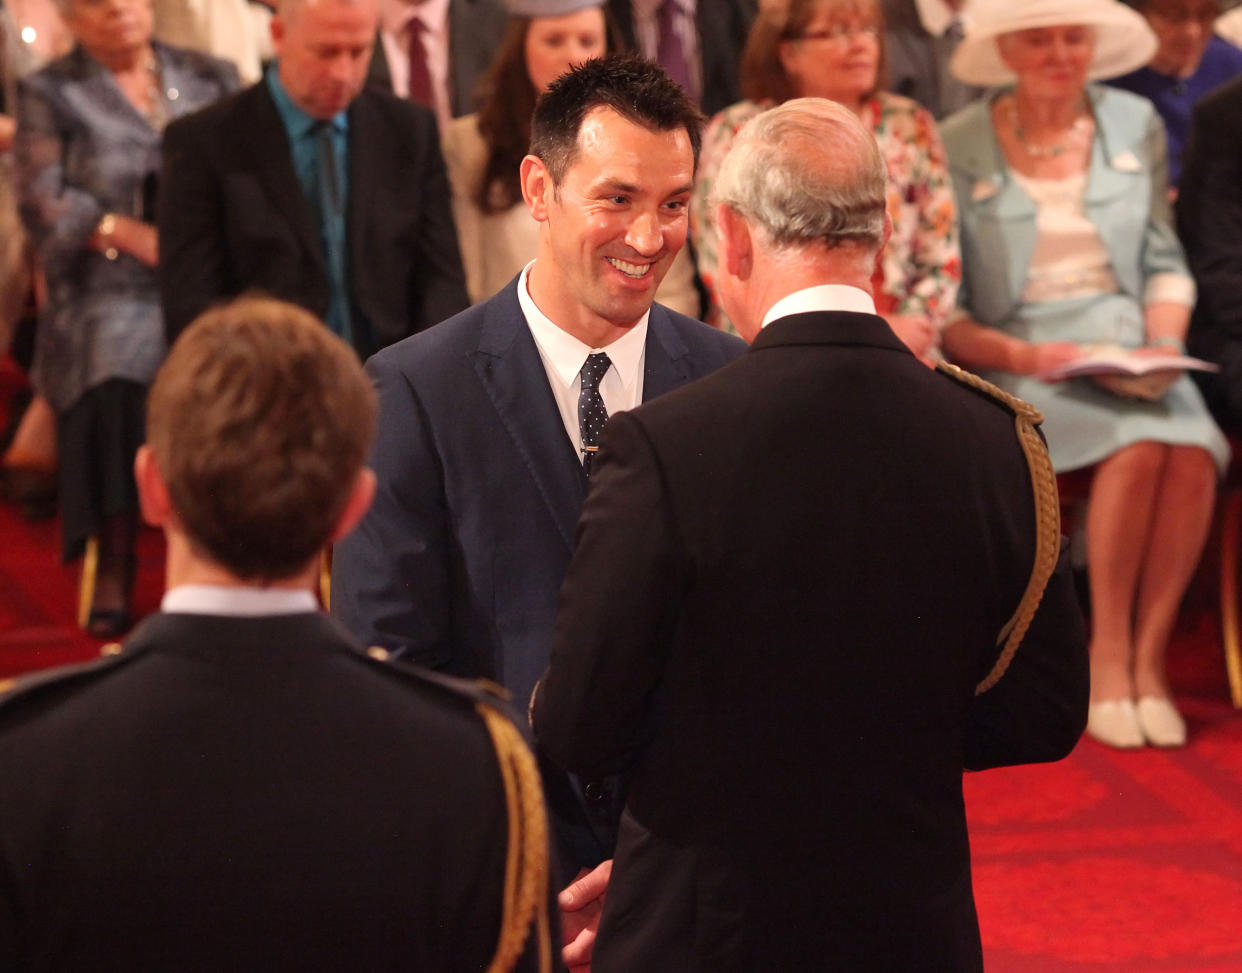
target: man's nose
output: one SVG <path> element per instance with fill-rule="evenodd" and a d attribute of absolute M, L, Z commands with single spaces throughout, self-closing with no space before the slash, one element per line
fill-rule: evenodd
<path fill-rule="evenodd" d="M 663 248 L 663 231 L 658 214 L 654 212 L 646 211 L 637 215 L 630 225 L 626 238 L 626 243 L 638 253 L 647 256 L 653 256 Z"/>

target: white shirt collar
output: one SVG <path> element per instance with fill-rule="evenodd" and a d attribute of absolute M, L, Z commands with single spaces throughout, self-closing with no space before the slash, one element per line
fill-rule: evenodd
<path fill-rule="evenodd" d="M 845 311 L 876 314 L 874 301 L 871 295 L 861 289 L 846 285 L 829 284 L 813 286 L 796 291 L 774 303 L 764 317 L 761 327 L 766 327 L 777 319 L 799 313 L 826 311 Z"/>
<path fill-rule="evenodd" d="M 521 308 L 535 341 L 544 358 L 566 385 L 571 385 L 578 376 L 590 353 L 605 350 L 624 388 L 628 392 L 635 388 L 643 358 L 650 311 L 645 312 L 638 322 L 624 334 L 602 349 L 592 348 L 555 324 L 536 306 L 528 291 L 528 276 L 534 260 L 523 269 L 518 282 L 518 297 Z"/>
<path fill-rule="evenodd" d="M 243 617 L 294 614 L 318 611 L 318 603 L 314 595 L 306 589 L 266 588 L 239 586 L 189 584 L 177 586 L 165 593 L 161 602 L 161 610 L 166 613 L 198 614 Z"/>
<path fill-rule="evenodd" d="M 969 0 L 963 5 L 963 9 L 959 12 L 955 12 L 944 0 L 914 0 L 922 26 L 932 35 L 938 37 L 943 35 L 955 18 L 965 25 L 969 22 Z"/>

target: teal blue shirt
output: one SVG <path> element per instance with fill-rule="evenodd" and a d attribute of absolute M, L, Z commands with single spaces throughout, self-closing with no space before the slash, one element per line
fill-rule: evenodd
<path fill-rule="evenodd" d="M 334 158 L 340 184 L 341 204 L 339 212 L 324 214 L 319 228 L 328 272 L 331 297 L 325 321 L 331 329 L 352 344 L 353 335 L 350 321 L 348 280 L 345 261 L 345 214 L 348 204 L 348 159 L 347 146 L 348 124 L 346 112 L 341 112 L 326 123 L 331 126 Z M 288 137 L 294 170 L 303 193 L 313 213 L 319 214 L 318 191 L 318 157 L 317 134 L 321 123 L 296 105 L 281 83 L 276 64 L 267 70 L 265 79 Z"/>

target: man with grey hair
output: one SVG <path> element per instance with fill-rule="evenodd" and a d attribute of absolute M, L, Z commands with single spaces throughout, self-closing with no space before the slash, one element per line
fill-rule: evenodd
<path fill-rule="evenodd" d="M 1088 675 L 1083 629 L 1063 557 L 1054 481 L 1033 408 L 950 366 L 928 371 L 875 314 L 870 281 L 889 228 L 884 205 L 885 170 L 873 138 L 848 110 L 826 101 L 801 98 L 759 117 L 743 129 L 718 178 L 722 299 L 751 351 L 713 375 L 609 421 L 564 587 L 551 661 L 531 706 L 536 737 L 552 759 L 578 774 L 627 773 L 630 786 L 592 966 L 593 970 L 982 969 L 961 786 L 962 770 L 1058 759 L 1073 749 L 1085 723 Z"/>

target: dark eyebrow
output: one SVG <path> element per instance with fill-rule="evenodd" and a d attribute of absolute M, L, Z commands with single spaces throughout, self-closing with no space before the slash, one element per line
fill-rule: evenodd
<path fill-rule="evenodd" d="M 636 195 L 643 191 L 640 186 L 616 180 L 606 180 L 592 188 L 595 193 L 611 195 L 615 194 Z M 693 189 L 693 183 L 687 183 L 668 194 L 667 198 L 690 193 Z"/>
<path fill-rule="evenodd" d="M 638 186 L 614 180 L 607 180 L 594 187 L 596 192 L 612 194 L 617 193 L 634 195 L 640 191 Z"/>

